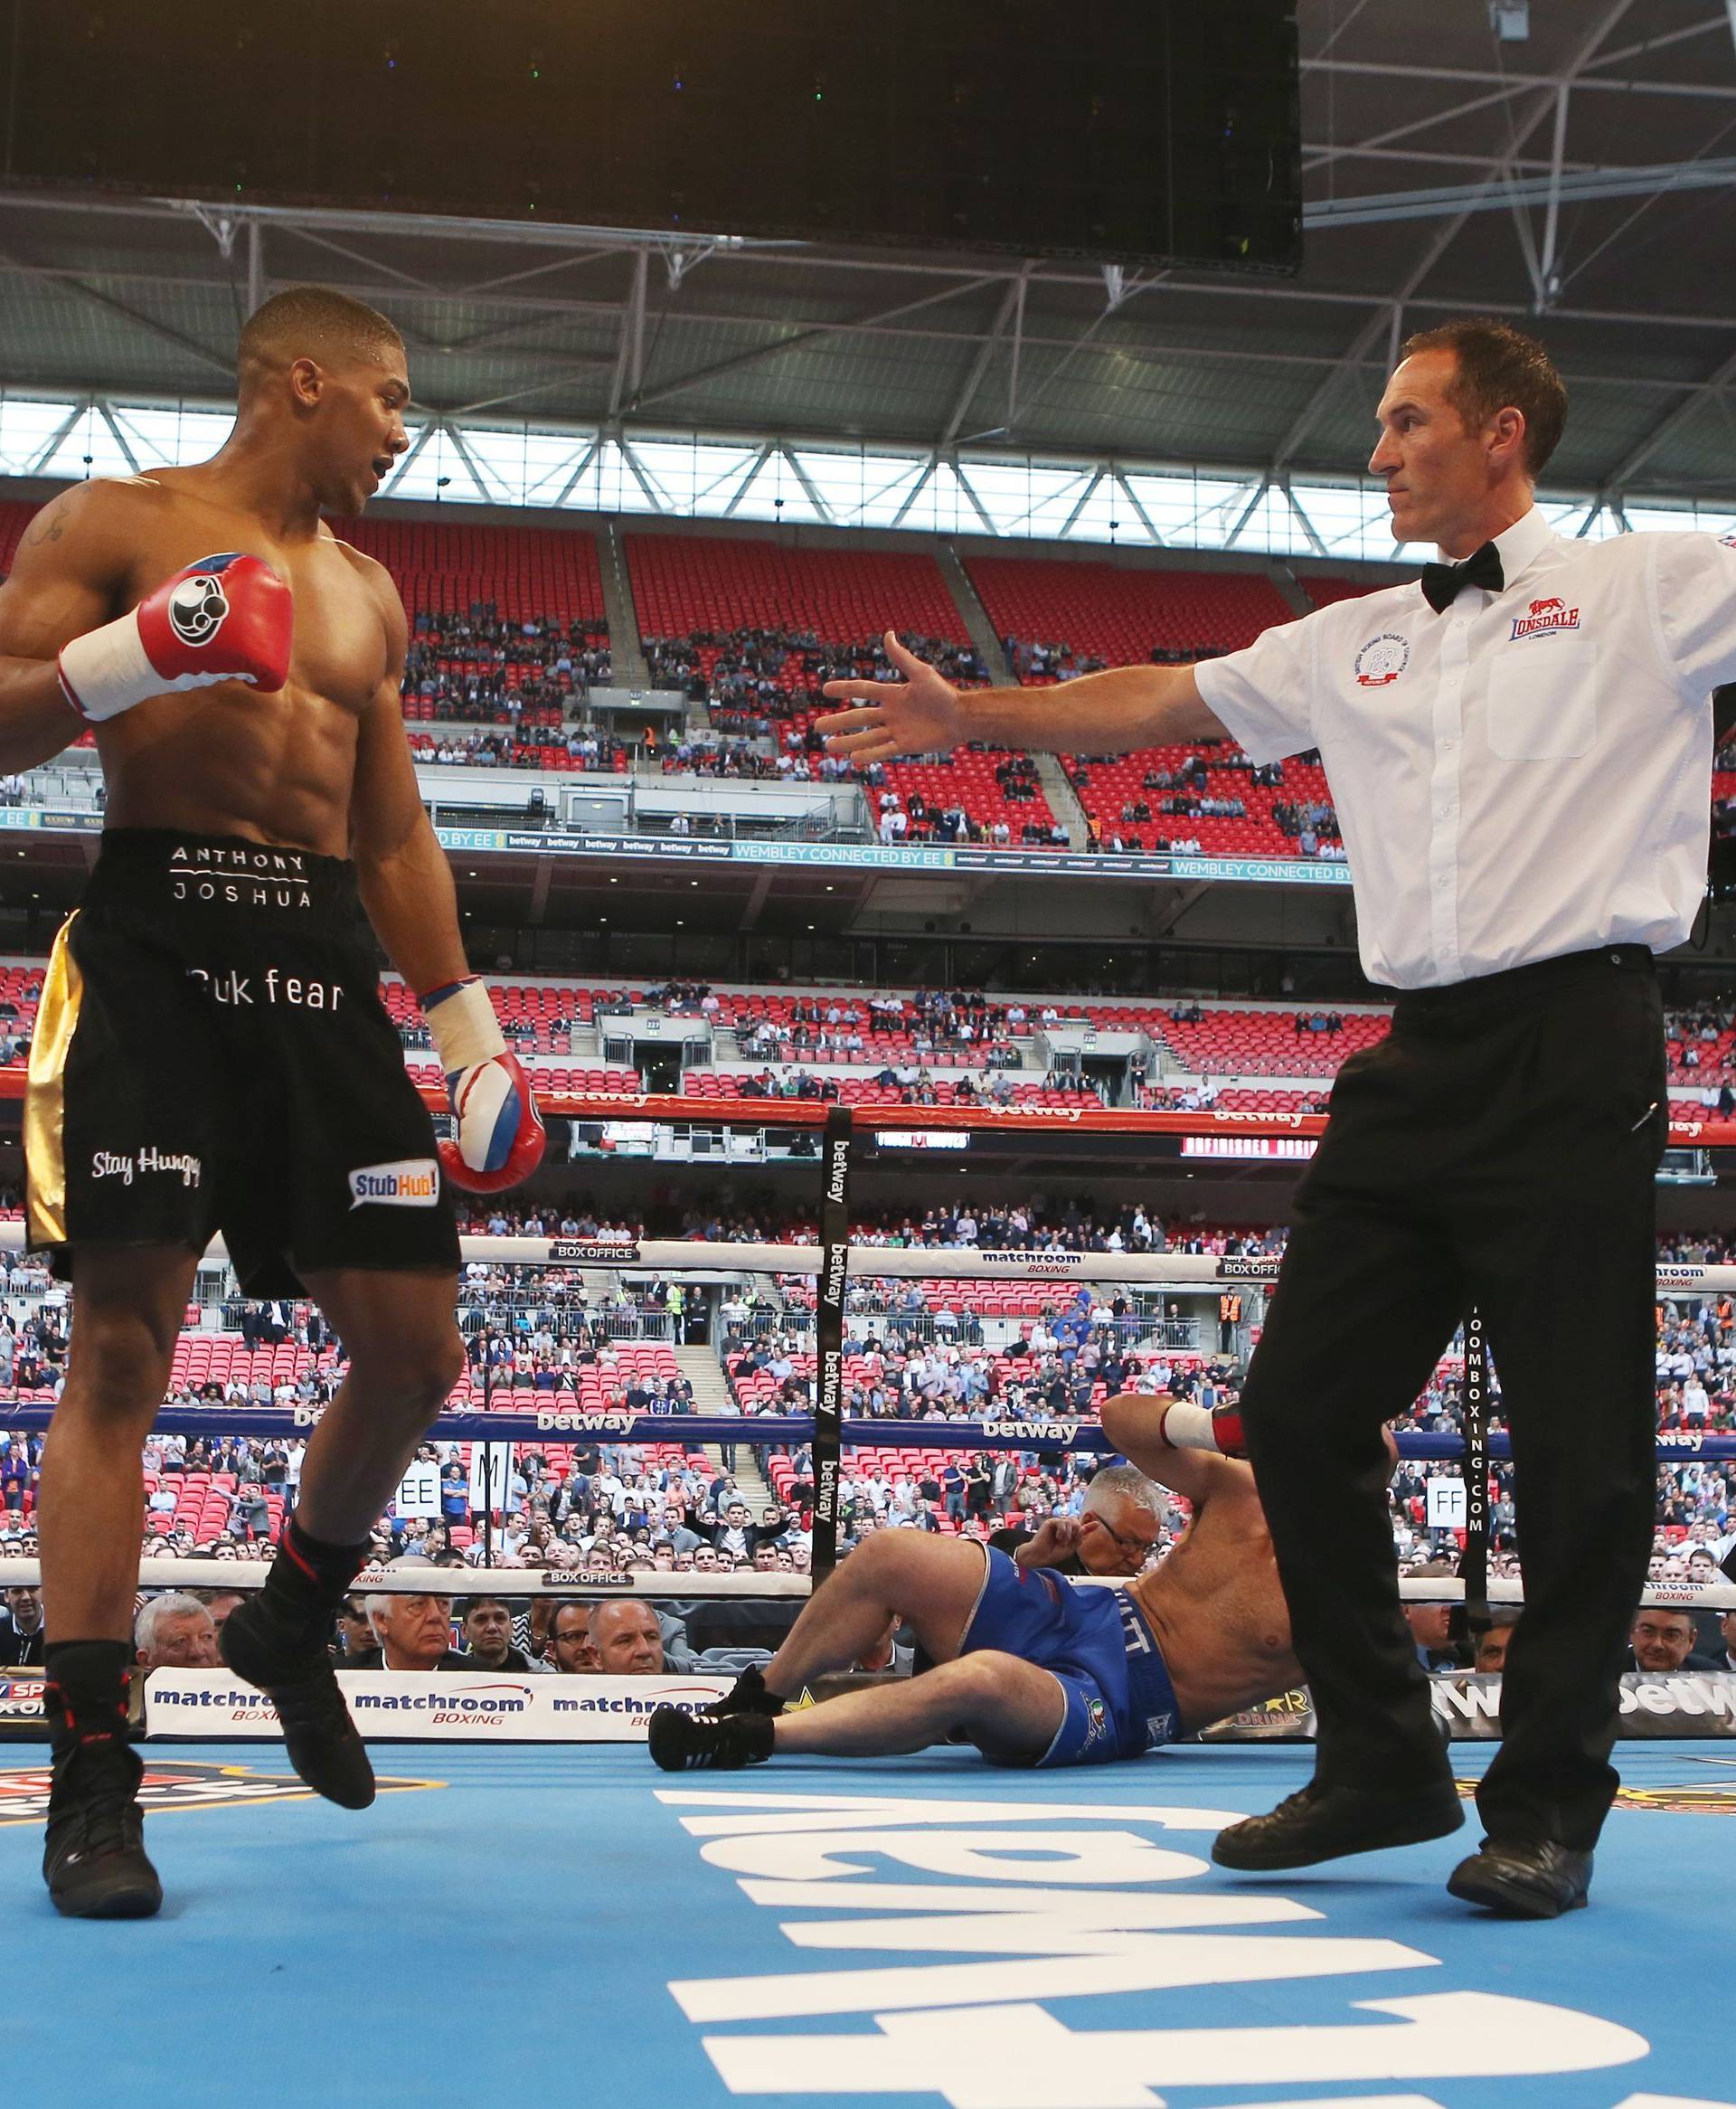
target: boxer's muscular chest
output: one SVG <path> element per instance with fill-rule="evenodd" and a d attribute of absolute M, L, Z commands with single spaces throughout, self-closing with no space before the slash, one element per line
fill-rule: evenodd
<path fill-rule="evenodd" d="M 378 596 L 340 542 L 326 537 L 285 546 L 262 532 L 256 519 L 203 505 L 186 507 L 186 516 L 164 523 L 149 549 L 141 553 L 127 587 L 127 605 L 135 605 L 166 577 L 221 548 L 258 555 L 290 587 L 294 604 L 293 645 L 285 702 L 323 702 L 355 717 L 369 705 L 388 671 L 387 635 Z M 221 544 L 211 539 L 216 530 L 227 534 Z"/>

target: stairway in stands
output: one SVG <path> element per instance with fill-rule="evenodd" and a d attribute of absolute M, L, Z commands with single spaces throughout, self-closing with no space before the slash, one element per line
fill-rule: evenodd
<path fill-rule="evenodd" d="M 733 1403 L 727 1381 L 714 1349 L 708 1346 L 676 1346 L 674 1350 L 677 1365 L 693 1386 L 695 1410 L 702 1414 L 727 1411 Z M 776 1499 L 755 1463 L 753 1452 L 744 1444 L 738 1447 L 734 1478 L 755 1521 Z M 703 1446 L 704 1453 L 720 1473 L 724 1470 L 721 1451 L 715 1443 Z"/>
<path fill-rule="evenodd" d="M 936 558 L 969 636 L 995 686 L 1016 686 L 1015 676 L 1005 657 L 1004 648 L 973 582 L 952 544 L 938 544 Z"/>
<path fill-rule="evenodd" d="M 1071 848 L 1083 852 L 1089 846 L 1090 837 L 1086 814 L 1058 756 L 1048 752 L 1033 755 L 1039 780 L 1054 818 L 1066 828 Z"/>
<path fill-rule="evenodd" d="M 600 577 L 609 628 L 612 676 L 615 686 L 644 691 L 651 686 L 649 668 L 644 657 L 633 591 L 618 526 L 612 520 L 607 526 L 599 554 Z"/>

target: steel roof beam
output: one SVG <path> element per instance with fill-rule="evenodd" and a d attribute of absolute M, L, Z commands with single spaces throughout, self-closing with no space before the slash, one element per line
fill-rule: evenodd
<path fill-rule="evenodd" d="M 1564 80 L 1590 90 L 1621 93 L 1736 101 L 1736 87 L 1710 81 L 1658 81 L 1630 78 L 1612 79 L 1583 70 L 1594 61 L 1577 61 L 1561 73 L 1522 73 L 1394 62 L 1325 59 L 1301 61 L 1302 72 L 1329 72 L 1347 75 L 1488 85 L 1519 90 L 1559 88 Z"/>
<path fill-rule="evenodd" d="M 965 378 L 955 395 L 937 444 L 942 449 L 952 444 L 976 396 L 995 351 L 1009 326 L 1022 312 L 1024 289 L 1033 266 L 1028 261 L 1016 279 L 1008 285 L 990 327 L 981 340 L 978 350 Z"/>
<path fill-rule="evenodd" d="M 642 379 L 644 333 L 649 260 L 649 250 L 641 247 L 635 257 L 631 288 L 627 300 L 623 304 L 618 345 L 612 376 L 607 415 L 612 421 L 620 417 L 624 396 L 636 402 Z"/>
<path fill-rule="evenodd" d="M 1631 448 L 1608 474 L 1603 486 L 1605 493 L 1624 494 L 1629 478 L 1708 402 L 1736 381 L 1736 353 L 1730 355 L 1718 367 L 1660 419 L 1643 438 Z"/>
<path fill-rule="evenodd" d="M 1304 144 L 1305 173 L 1344 161 L 1360 159 L 1486 170 L 1488 157 L 1486 154 L 1455 153 L 1409 146 L 1384 147 L 1369 142 L 1328 144 L 1316 142 Z M 1509 163 L 1515 171 L 1548 175 L 1554 164 L 1547 158 L 1521 156 Z M 1590 170 L 1603 165 L 1591 163 L 1563 162 L 1563 168 Z"/>
<path fill-rule="evenodd" d="M 1736 156 L 1687 162 L 1609 168 L 1480 184 L 1319 200 L 1304 206 L 1305 227 L 1362 225 L 1505 209 L 1511 204 L 1570 204 L 1604 199 L 1736 186 Z"/>
<path fill-rule="evenodd" d="M 1318 386 L 1278 447 L 1271 460 L 1274 471 L 1287 468 L 1332 400 L 1346 374 L 1356 371 L 1385 329 L 1397 338 L 1403 313 L 1472 213 L 1472 204 L 1461 204 L 1429 244 L 1389 303 L 1368 318 L 1336 366 Z M 1477 200 L 1495 194 L 1507 176 L 1510 158 L 1524 150 L 1555 102 L 1552 97 L 1539 99 L 1530 115 L 1514 128 L 1505 155 L 1490 166 L 1486 183 L 1474 194 Z M 1564 76 L 1571 80 L 1581 72 L 1634 5 L 1634 0 L 1611 0 L 1590 32 L 1580 43 Z M 1550 77 L 1550 85 L 1556 85 L 1559 77 Z"/>
<path fill-rule="evenodd" d="M 860 279 L 872 274 L 946 279 L 952 292 L 1006 281 L 1018 267 L 977 269 L 967 279 L 965 266 L 906 258 L 833 255 L 776 245 L 761 249 L 727 249 L 726 257 L 762 267 L 786 265 L 803 273 L 847 272 Z M 1203 298 L 1256 299 L 1267 303 L 1388 308 L 1390 292 L 1317 285 L 1298 287 L 1252 277 L 1193 275 L 1180 269 L 1165 274 L 1167 288 Z M 0 214 L 28 212 L 157 220 L 191 217 L 191 207 L 158 202 L 73 199 L 44 194 L 0 192 Z M 1729 316 L 1587 307 L 1557 308 L 1561 318 L 1645 326 L 1731 329 L 1736 322 Z M 619 301 L 534 300 L 501 295 L 492 303 L 550 316 L 619 316 Z M 400 237 L 438 232 L 447 240 L 488 239 L 488 223 L 463 222 L 433 225 L 405 215 L 392 222 Z M 100 272 L 108 280 L 167 287 L 208 288 L 209 279 L 195 273 L 141 270 L 128 268 Z M 1050 267 L 1032 273 L 1033 286 L 1101 290 L 1101 271 Z M 547 228 L 529 230 L 551 247 L 550 236 L 571 234 L 574 241 L 595 244 L 603 240 L 597 230 Z M 1530 311 L 1524 304 L 1487 300 L 1477 303 L 1487 313 L 1519 316 Z M 47 267 L 15 267 L 44 279 L 71 280 L 77 274 Z M 684 319 L 724 324 L 769 318 L 693 314 Z M 1420 288 L 1411 297 L 1413 304 L 1445 307 L 1458 303 L 1429 300 Z M 358 296 L 391 298 L 392 289 L 360 287 Z M 400 292 L 398 297 L 458 298 L 463 289 L 428 296 Z M 855 326 L 847 322 L 809 326 L 844 332 Z M 619 237 L 614 247 L 629 251 L 639 244 Z M 350 217 L 333 213 L 334 223 L 350 225 Z M 1509 154 L 1508 166 L 1523 166 L 1523 156 Z"/>
<path fill-rule="evenodd" d="M 107 293 L 84 278 L 70 273 L 45 270 L 22 259 L 0 251 L 0 266 L 23 276 L 61 288 L 120 317 L 129 324 L 233 380 L 234 367 L 233 358 L 220 356 L 195 340 Z"/>
<path fill-rule="evenodd" d="M 639 396 L 637 408 L 656 402 L 832 334 L 865 331 L 999 280 L 1001 274 L 993 273 L 961 279 L 947 288 L 848 322 L 802 326 L 777 343 L 755 347 L 676 377 Z M 742 323 L 746 317 L 716 317 L 719 322 Z M 787 326 L 787 320 L 780 320 L 778 326 Z"/>

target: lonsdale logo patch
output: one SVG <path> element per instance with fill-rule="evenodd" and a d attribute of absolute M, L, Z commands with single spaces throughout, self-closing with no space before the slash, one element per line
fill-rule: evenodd
<path fill-rule="evenodd" d="M 1513 620 L 1510 641 L 1546 633 L 1574 630 L 1580 628 L 1580 611 L 1579 607 L 1570 607 L 1560 597 L 1546 597 L 1532 601 L 1525 614 Z"/>
<path fill-rule="evenodd" d="M 225 1807 L 236 1804 L 312 1798 L 312 1791 L 293 1776 L 259 1775 L 243 1765 L 187 1761 L 147 1761 L 138 1796 L 140 1806 L 148 1813 Z M 40 1822 L 46 1812 L 51 1783 L 51 1771 L 45 1767 L 0 1771 L 0 1826 Z M 433 1788 L 444 1783 L 382 1777 L 375 1783 L 382 1791 Z"/>

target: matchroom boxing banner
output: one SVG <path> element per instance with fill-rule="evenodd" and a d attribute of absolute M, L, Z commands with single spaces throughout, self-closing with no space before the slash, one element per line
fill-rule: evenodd
<path fill-rule="evenodd" d="M 663 1704 L 696 1711 L 729 1689 L 732 1678 L 674 1674 L 638 1678 L 357 1670 L 338 1673 L 353 1717 L 366 1739 L 426 1742 L 643 1742 L 651 1709 Z M 223 1672 L 161 1669 L 150 1673 L 145 1693 L 145 1734 L 155 1739 L 278 1739 L 281 1733 L 274 1709 L 261 1695 Z M 1736 1673 L 1696 1672 L 1658 1677 L 1629 1674 L 1622 1679 L 1621 1737 L 1736 1737 Z M 1499 1738 L 1500 1679 L 1464 1671 L 1432 1678 L 1435 1713 L 1456 1741 Z M 1298 1689 L 1207 1728 L 1203 1741 L 1310 1740 L 1315 1724 L 1306 1691 Z M 20 1732 L 41 1738 L 40 1684 L 31 1679 L 17 1700 Z"/>
<path fill-rule="evenodd" d="M 635 1677 L 487 1674 L 484 1672 L 339 1671 L 339 1680 L 359 1731 L 366 1739 L 442 1742 L 643 1742 L 651 1709 L 665 1705 L 693 1710 L 714 1702 L 733 1683 L 733 1678 L 677 1675 Z M 262 1695 L 225 1672 L 158 1669 L 147 1679 L 145 1701 L 146 1734 L 152 1738 L 279 1739 L 282 1732 L 273 1707 Z"/>

